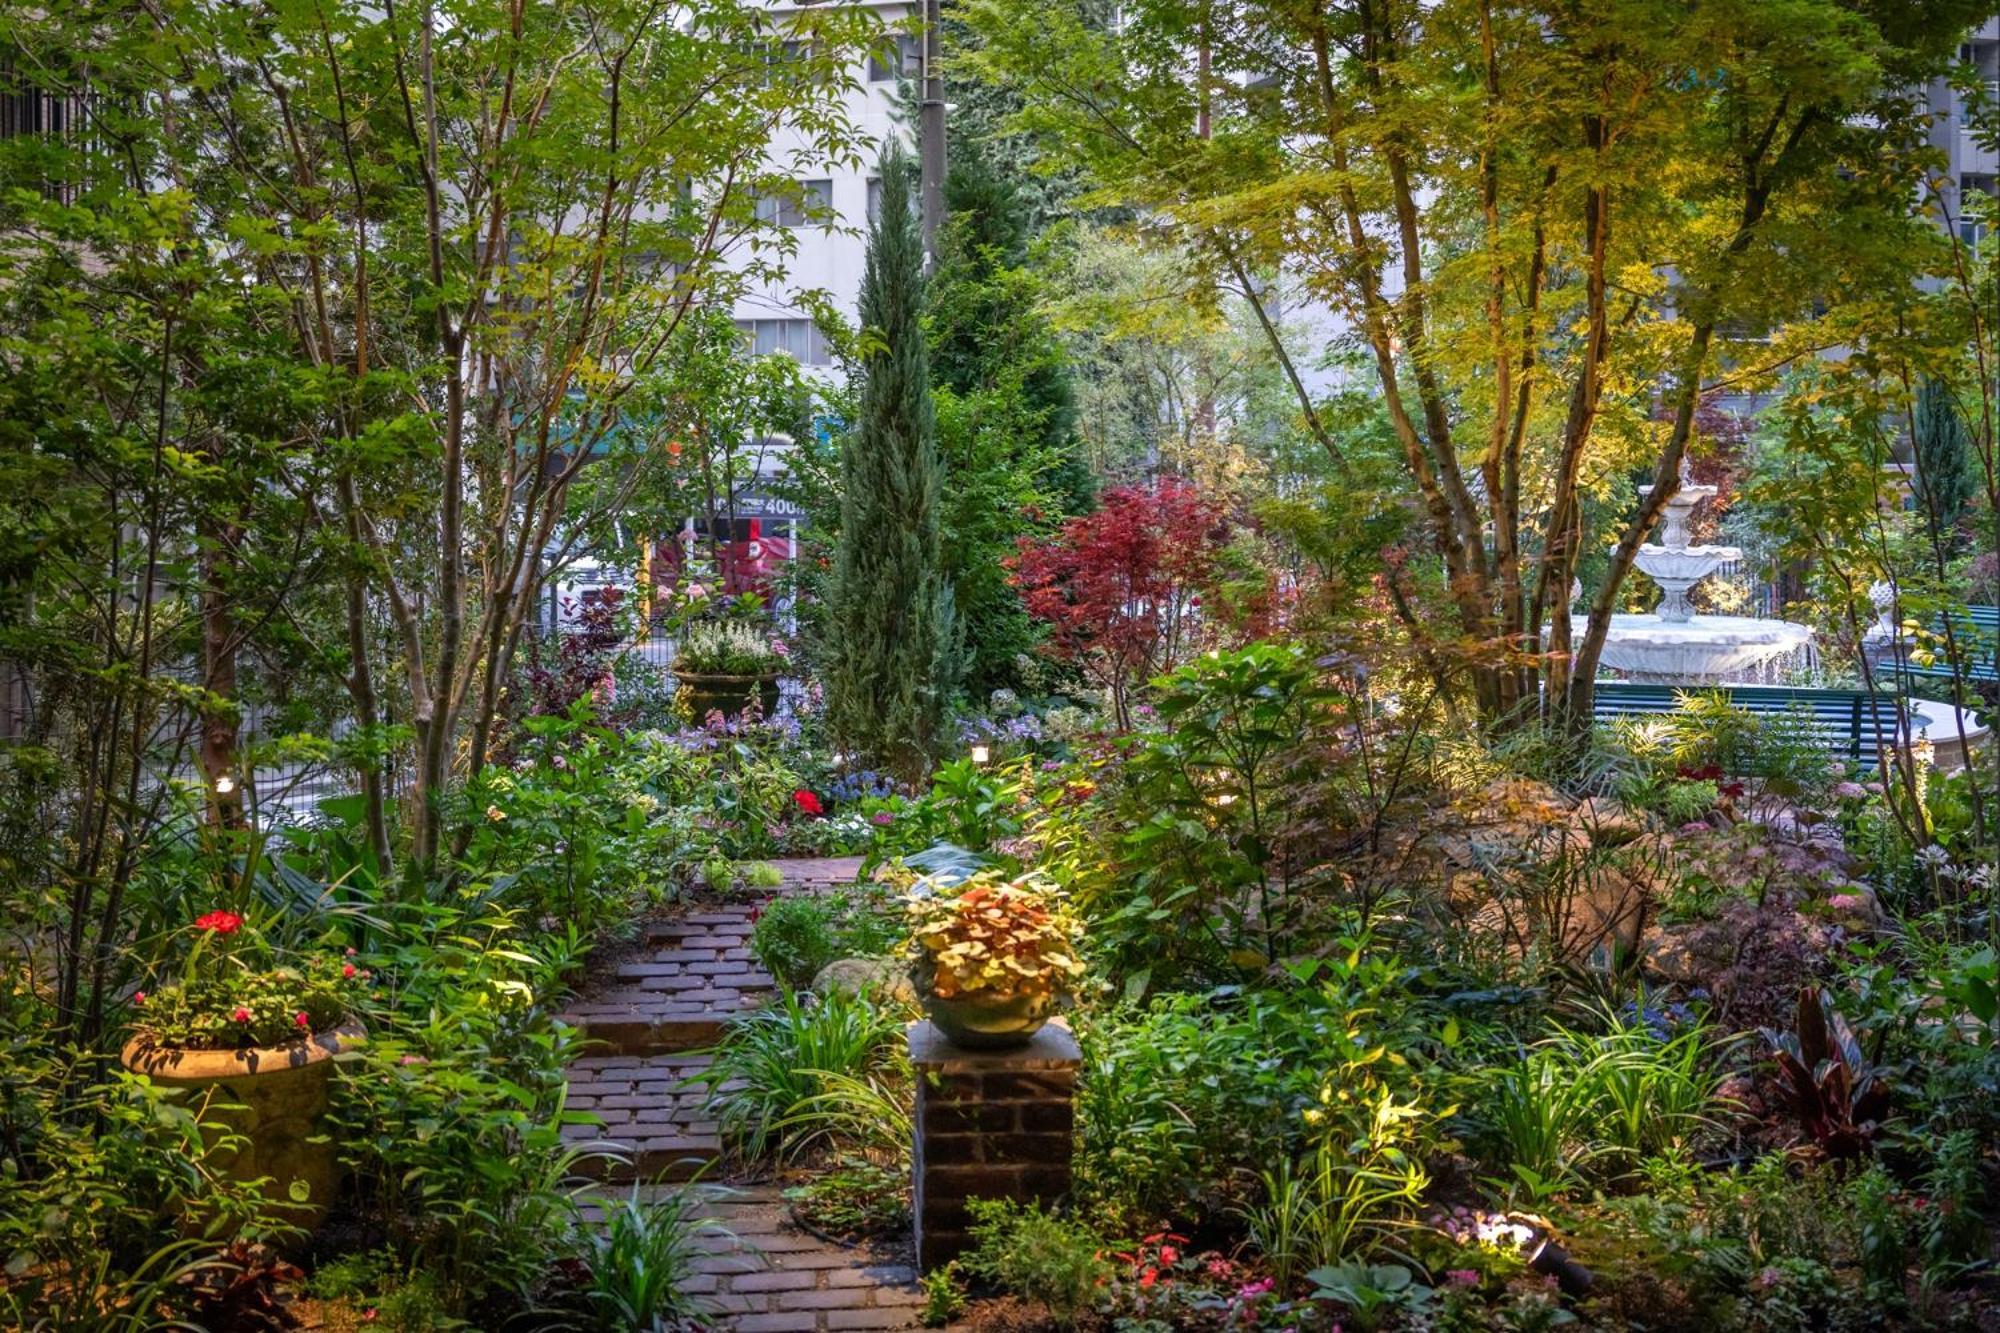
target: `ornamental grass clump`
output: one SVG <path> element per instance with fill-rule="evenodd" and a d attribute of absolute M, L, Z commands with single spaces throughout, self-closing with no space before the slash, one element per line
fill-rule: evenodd
<path fill-rule="evenodd" d="M 1049 885 L 1030 875 L 1009 881 L 988 873 L 970 879 L 954 891 L 912 898 L 909 908 L 912 975 L 920 992 L 945 1000 L 1003 1003 L 1023 998 L 1053 999 L 1069 993 L 1085 969 L 1077 954 L 1080 926 Z"/>
<path fill-rule="evenodd" d="M 371 978 L 350 956 L 316 955 L 298 966 L 274 965 L 254 936 L 244 935 L 244 917 L 230 911 L 210 911 L 191 924 L 193 940 L 179 978 L 151 992 L 135 992 L 134 1033 L 148 1045 L 186 1050 L 225 1050 L 283 1045 L 340 1027 L 353 1014 L 350 1000 Z"/>

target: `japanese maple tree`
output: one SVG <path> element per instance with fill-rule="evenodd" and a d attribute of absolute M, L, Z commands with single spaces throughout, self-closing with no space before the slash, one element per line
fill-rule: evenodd
<path fill-rule="evenodd" d="M 1225 510 L 1191 484 L 1168 478 L 1151 488 L 1129 487 L 1106 491 L 1099 511 L 1070 520 L 1052 537 L 1041 540 L 1023 538 L 1009 563 L 1011 578 L 1030 614 L 1051 628 L 1044 648 L 1059 659 L 1075 663 L 1093 683 L 1102 688 L 1120 729 L 1129 727 L 1133 692 L 1139 684 L 1178 665 L 1199 648 L 1203 635 L 1202 594 L 1218 584 L 1231 528 Z"/>

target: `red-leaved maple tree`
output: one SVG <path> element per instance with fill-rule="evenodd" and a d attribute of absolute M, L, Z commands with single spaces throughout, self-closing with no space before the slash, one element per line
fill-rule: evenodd
<path fill-rule="evenodd" d="M 1017 554 L 1008 560 L 1012 580 L 1030 614 L 1051 626 L 1046 651 L 1077 666 L 1104 691 L 1119 728 L 1128 729 L 1133 690 L 1143 682 L 1180 664 L 1201 646 L 1202 594 L 1211 590 L 1219 578 L 1231 527 L 1225 511 L 1191 484 L 1167 478 L 1150 488 L 1130 487 L 1106 491 L 1099 511 L 1070 520 L 1052 538 L 1020 540 Z"/>

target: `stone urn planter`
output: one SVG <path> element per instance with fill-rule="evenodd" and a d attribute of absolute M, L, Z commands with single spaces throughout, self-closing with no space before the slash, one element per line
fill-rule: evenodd
<path fill-rule="evenodd" d="M 777 673 L 758 675 L 728 675 L 688 672 L 675 670 L 676 679 L 687 692 L 694 717 L 698 721 L 714 711 L 733 716 L 742 712 L 752 698 L 756 699 L 764 716 L 768 718 L 774 713 L 780 698 L 780 677 Z"/>
<path fill-rule="evenodd" d="M 946 999 L 922 990 L 922 1004 L 935 1026 L 952 1043 L 966 1050 L 1008 1050 L 1027 1046 L 1053 1014 L 1053 998 L 1047 994 L 1019 994 L 998 999 L 977 993 L 965 994 Z"/>
<path fill-rule="evenodd" d="M 219 1171 L 238 1181 L 266 1180 L 265 1191 L 286 1221 L 311 1231 L 325 1219 L 339 1181 L 338 1145 L 328 1136 L 325 1121 L 334 1057 L 365 1042 L 365 1028 L 352 1018 L 342 1026 L 287 1045 L 219 1050 L 195 1050 L 156 1045 L 146 1038 L 134 1038 L 120 1053 L 124 1066 L 162 1087 L 184 1089 L 212 1144 L 218 1135 L 240 1136 L 240 1147 L 214 1149 L 209 1162 Z"/>

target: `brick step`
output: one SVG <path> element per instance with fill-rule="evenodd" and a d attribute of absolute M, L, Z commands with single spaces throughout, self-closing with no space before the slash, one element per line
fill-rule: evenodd
<path fill-rule="evenodd" d="M 793 1227 L 777 1187 L 763 1185 L 713 1191 L 703 1211 L 724 1228 L 699 1239 L 702 1256 L 694 1261 L 695 1274 L 682 1285 L 710 1314 L 718 1328 L 748 1333 L 812 1333 L 816 1331 L 909 1329 L 919 1327 L 917 1313 L 922 1301 L 914 1269 L 896 1258 L 830 1244 Z M 581 1202 L 586 1223 L 600 1220 L 600 1208 L 588 1194 Z M 642 1198 L 655 1193 L 642 1187 Z"/>
<path fill-rule="evenodd" d="M 592 1050 L 622 1055 L 645 1055 L 690 1051 L 714 1044 L 732 1017 L 763 1004 L 774 994 L 775 984 L 749 950 L 752 907 L 744 905 L 692 912 L 673 919 L 648 922 L 643 928 L 641 949 L 609 968 L 562 1016 L 594 1044 Z"/>
<path fill-rule="evenodd" d="M 716 1125 L 703 1110 L 707 1089 L 687 1086 L 686 1080 L 708 1066 L 705 1056 L 664 1056 L 598 1055 L 579 1058 L 569 1065 L 569 1109 L 595 1113 L 602 1125 L 569 1125 L 562 1130 L 566 1144 L 602 1144 L 623 1160 L 600 1159 L 586 1166 L 589 1175 L 610 1182 L 687 1180 L 722 1154 Z"/>

